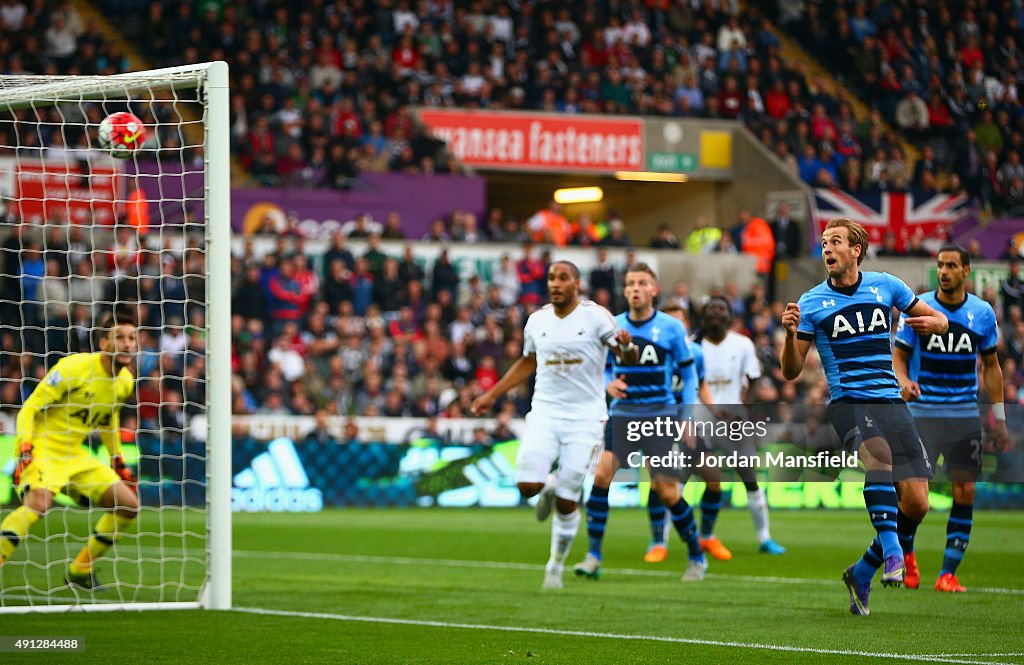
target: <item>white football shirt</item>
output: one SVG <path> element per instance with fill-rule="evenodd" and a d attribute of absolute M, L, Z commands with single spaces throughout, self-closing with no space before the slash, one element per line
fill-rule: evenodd
<path fill-rule="evenodd" d="M 582 298 L 576 308 L 564 318 L 557 317 L 553 305 L 548 304 L 531 314 L 525 326 L 523 355 L 536 354 L 537 363 L 536 378 L 531 407 L 532 413 L 546 417 L 573 420 L 607 419 L 604 376 L 608 347 L 618 330 L 614 317 L 604 307 Z"/>
<path fill-rule="evenodd" d="M 718 345 L 705 338 L 701 342 L 701 348 L 704 355 L 704 364 L 705 380 L 712 394 L 714 403 L 724 405 L 735 405 L 742 404 L 742 392 L 751 381 L 761 377 L 761 368 L 753 342 L 746 336 L 730 331 Z"/>

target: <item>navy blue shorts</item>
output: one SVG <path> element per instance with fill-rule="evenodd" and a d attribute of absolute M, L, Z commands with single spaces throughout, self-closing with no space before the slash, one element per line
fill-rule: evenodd
<path fill-rule="evenodd" d="M 847 452 L 857 451 L 865 440 L 876 437 L 882 438 L 888 444 L 892 457 L 893 478 L 898 481 L 913 478 L 931 479 L 933 474 L 930 458 L 907 405 L 901 399 L 888 402 L 858 402 L 839 400 L 831 403 L 827 409 L 827 416 Z"/>
<path fill-rule="evenodd" d="M 946 471 L 957 470 L 969 472 L 976 479 L 982 470 L 983 450 L 983 438 L 979 417 L 967 418 L 916 417 L 915 421 L 931 460 L 937 463 L 940 453 L 943 458 Z"/>
<path fill-rule="evenodd" d="M 645 456 L 667 458 L 673 453 L 679 452 L 687 446 L 677 440 L 676 431 L 668 426 L 668 422 L 678 423 L 678 412 L 675 405 L 660 405 L 621 407 L 611 414 L 605 426 L 605 450 L 612 452 L 621 466 L 631 466 L 631 453 L 639 452 Z M 667 476 L 676 479 L 683 477 L 684 469 L 672 466 L 663 466 L 656 469 L 649 469 L 653 475 Z M 657 419 L 661 421 L 661 433 L 654 432 Z M 686 453 L 693 454 L 687 448 Z M 647 429 L 642 428 L 646 423 Z"/>

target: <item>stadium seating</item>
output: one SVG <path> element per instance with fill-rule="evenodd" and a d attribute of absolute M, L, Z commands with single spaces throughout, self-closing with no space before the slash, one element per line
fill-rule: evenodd
<path fill-rule="evenodd" d="M 183 58 L 228 60 L 232 66 L 234 105 L 231 140 L 236 154 L 260 183 L 343 187 L 357 171 L 366 169 L 423 170 L 424 157 L 436 161 L 435 147 L 413 138 L 402 109 L 407 105 L 549 110 L 562 113 L 615 113 L 742 119 L 775 149 L 784 140 L 788 155 L 801 159 L 805 142 L 813 144 L 834 185 L 840 181 L 839 166 L 849 158 L 876 154 L 860 146 L 891 148 L 898 143 L 890 133 L 871 136 L 872 124 L 858 126 L 847 105 L 780 58 L 779 41 L 772 25 L 753 14 L 738 14 L 735 8 L 707 3 L 697 11 L 688 3 L 634 3 L 619 5 L 610 13 L 600 4 L 553 3 L 541 6 L 485 0 L 471 5 L 392 3 L 341 5 L 299 3 L 280 7 L 231 1 L 194 7 L 155 2 L 138 9 L 118 0 L 105 0 L 124 15 L 124 31 L 155 65 L 179 64 Z M 304 181 L 295 176 L 302 161 L 313 165 L 313 176 Z M 812 171 L 806 180 L 818 183 L 819 171 Z M 441 161 L 436 170 L 459 168 Z"/>
<path fill-rule="evenodd" d="M 777 15 L 781 25 L 813 54 L 824 61 L 887 121 L 932 153 L 925 166 L 915 171 L 913 184 L 919 185 L 925 171 L 953 177 L 950 187 L 977 197 L 984 209 L 1001 213 L 1020 206 L 1023 182 L 1019 160 L 1024 143 L 1019 95 L 1023 14 L 1020 7 L 1009 3 L 913 3 L 904 1 L 884 3 L 785 3 L 787 12 Z M 765 0 L 758 5 L 772 16 L 783 3 Z M 876 151 L 866 146 L 862 153 L 869 159 Z"/>

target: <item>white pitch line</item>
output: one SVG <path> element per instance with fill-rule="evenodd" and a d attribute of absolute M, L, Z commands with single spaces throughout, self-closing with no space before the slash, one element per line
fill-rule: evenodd
<path fill-rule="evenodd" d="M 999 653 L 969 653 L 947 654 L 927 654 L 928 656 L 947 657 L 1017 657 L 1024 656 L 1024 652 L 1001 652 Z"/>
<path fill-rule="evenodd" d="M 838 656 L 854 656 L 911 661 L 947 663 L 971 665 L 1014 665 L 1009 663 L 994 663 L 990 661 L 964 660 L 943 655 L 925 655 L 848 650 L 727 641 L 652 635 L 641 635 L 517 626 L 476 624 L 453 622 L 376 617 L 366 617 L 328 613 L 237 607 L 233 611 L 257 615 L 372 623 L 475 630 L 540 634 L 579 637 L 659 642 L 783 652 L 794 652 Z"/>
<path fill-rule="evenodd" d="M 512 562 L 406 557 L 275 551 L 236 550 L 233 556 L 244 558 L 273 558 L 354 563 L 366 563 L 396 565 L 425 565 L 442 567 L 537 571 L 542 570 L 544 565 Z M 836 586 L 836 582 L 830 580 L 817 578 L 798 578 L 733 574 L 708 573 L 707 577 L 715 579 L 777 584 Z M 676 571 L 653 570 L 622 568 L 602 568 L 602 574 L 617 574 L 631 576 L 662 577 L 673 577 L 681 575 Z M 1024 589 L 975 587 L 970 587 L 970 591 L 993 594 L 1024 595 Z"/>

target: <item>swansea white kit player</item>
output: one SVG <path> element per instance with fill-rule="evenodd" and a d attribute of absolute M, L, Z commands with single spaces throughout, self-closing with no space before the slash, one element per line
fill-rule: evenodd
<path fill-rule="evenodd" d="M 522 495 L 527 498 L 540 495 L 537 507 L 539 519 L 545 519 L 556 506 L 552 529 L 550 557 L 545 570 L 544 588 L 561 588 L 564 562 L 577 532 L 580 520 L 578 505 L 584 480 L 600 453 L 607 414 L 604 374 L 609 347 L 624 363 L 636 362 L 636 350 L 627 332 L 619 330 L 613 317 L 604 307 L 579 297 L 580 277 L 577 267 L 566 260 L 550 265 L 547 280 L 549 303 L 531 315 L 525 325 L 523 355 L 492 389 L 474 401 L 472 411 L 477 416 L 489 411 L 497 399 L 536 372 L 534 391 L 516 463 L 516 481 Z M 558 469 L 552 472 L 555 461 Z"/>
<path fill-rule="evenodd" d="M 747 337 L 729 330 L 733 315 L 729 302 L 723 297 L 712 297 L 704 306 L 702 313 L 703 329 L 700 340 L 704 366 L 704 379 L 711 392 L 712 399 L 719 411 L 733 412 L 736 417 L 743 417 L 743 398 L 751 382 L 761 377 L 761 367 L 752 341 Z M 759 552 L 776 555 L 785 553 L 785 549 L 771 538 L 767 501 L 764 492 L 757 483 L 755 468 L 742 467 L 737 470 L 747 490 L 748 505 L 759 541 Z M 756 443 L 748 439 L 737 443 L 726 437 L 717 437 L 709 444 L 727 453 L 735 450 L 743 455 L 756 456 Z M 717 554 L 719 542 L 712 534 L 702 537 L 704 547 L 718 558 L 726 558 Z"/>

